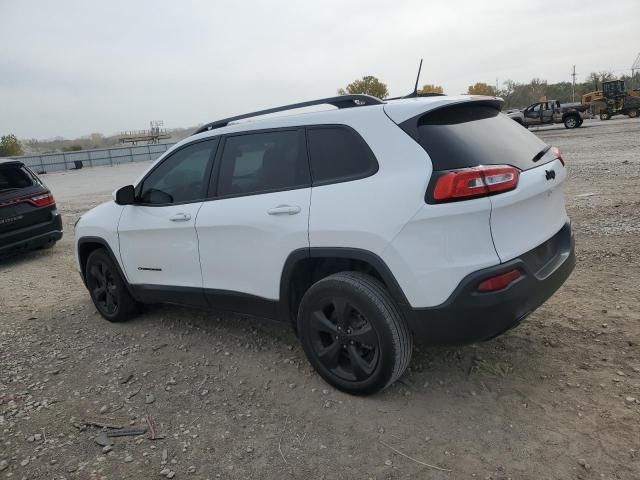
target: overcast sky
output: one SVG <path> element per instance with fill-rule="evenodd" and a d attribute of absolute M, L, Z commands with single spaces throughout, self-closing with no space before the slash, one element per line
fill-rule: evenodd
<path fill-rule="evenodd" d="M 20 138 L 74 137 L 100 131 L 109 135 L 123 130 L 147 128 L 150 119 L 163 119 L 166 127 L 186 127 L 238 113 L 335 94 L 339 87 L 370 73 L 388 84 L 391 96 L 411 92 L 420 57 L 425 57 L 421 82 L 442 84 L 447 94 L 463 93 L 474 82 L 528 81 L 535 76 L 554 82 L 568 80 L 574 63 L 580 80 L 593 70 L 628 70 L 640 51 L 640 0 L 617 0 L 608 6 L 603 0 L 585 0 L 578 2 L 494 0 L 457 1 L 345 0 L 326 1 L 174 0 L 136 1 L 0 0 L 0 134 L 14 133 Z"/>

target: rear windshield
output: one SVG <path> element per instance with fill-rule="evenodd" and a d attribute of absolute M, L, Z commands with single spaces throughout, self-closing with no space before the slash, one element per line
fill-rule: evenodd
<path fill-rule="evenodd" d="M 17 164 L 11 165 L 0 165 L 0 192 L 2 192 L 14 189 L 19 189 L 33 186 L 35 183 L 33 176 L 21 165 Z"/>
<path fill-rule="evenodd" d="M 481 165 L 504 164 L 511 165 L 523 170 L 534 167 L 548 147 L 542 140 L 511 119 L 502 114 L 495 108 L 480 104 L 467 103 L 435 110 L 419 118 L 417 128 L 417 140 L 430 156 L 435 170 L 447 170 Z"/>

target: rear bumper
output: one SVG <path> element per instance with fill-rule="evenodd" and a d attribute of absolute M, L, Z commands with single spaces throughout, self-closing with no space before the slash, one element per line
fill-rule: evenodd
<path fill-rule="evenodd" d="M 62 221 L 60 213 L 56 210 L 52 210 L 50 220 L 46 222 L 40 223 L 19 229 L 4 233 L 0 233 L 0 255 L 6 255 L 32 249 L 38 248 L 52 242 L 60 240 L 63 234 Z"/>
<path fill-rule="evenodd" d="M 532 250 L 511 261 L 475 272 L 465 277 L 447 301 L 436 307 L 414 309 L 409 307 L 404 309 L 405 316 L 416 339 L 419 343 L 454 345 L 467 344 L 491 339 L 516 326 L 534 310 L 542 304 L 562 285 L 572 272 L 576 263 L 574 241 L 571 227 L 568 222 L 554 237 Z M 496 292 L 482 293 L 477 291 L 478 284 L 488 277 L 509 271 L 517 267 L 524 275 L 506 288 Z"/>

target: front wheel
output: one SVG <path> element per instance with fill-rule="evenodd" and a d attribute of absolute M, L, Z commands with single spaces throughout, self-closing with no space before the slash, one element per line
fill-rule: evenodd
<path fill-rule="evenodd" d="M 572 115 L 565 118 L 564 123 L 565 128 L 570 129 L 571 129 L 575 128 L 579 126 L 579 120 L 577 116 Z"/>
<path fill-rule="evenodd" d="M 600 120 L 605 120 L 605 121 L 610 119 L 611 117 L 611 115 L 609 113 L 605 112 L 601 113 L 600 112 L 599 118 L 600 116 Z"/>
<path fill-rule="evenodd" d="M 628 112 L 628 117 L 631 118 L 637 118 L 639 114 L 638 110 L 637 109 L 633 109 Z"/>
<path fill-rule="evenodd" d="M 86 282 L 93 302 L 100 314 L 107 320 L 111 322 L 121 322 L 130 319 L 136 310 L 136 302 L 131 296 L 115 264 L 105 250 L 99 249 L 94 251 L 88 256 L 85 272 Z"/>
<path fill-rule="evenodd" d="M 389 386 L 403 374 L 409 363 L 413 347 L 412 336 L 401 313 L 385 287 L 375 278 L 359 272 L 341 272 L 325 278 L 312 285 L 302 298 L 298 314 L 298 330 L 303 348 L 310 362 L 324 380 L 338 389 L 351 394 L 362 395 L 375 393 Z"/>

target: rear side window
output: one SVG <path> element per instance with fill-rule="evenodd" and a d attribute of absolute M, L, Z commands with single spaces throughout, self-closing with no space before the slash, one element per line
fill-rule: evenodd
<path fill-rule="evenodd" d="M 35 184 L 35 180 L 33 177 L 22 165 L 16 164 L 12 165 L 0 165 L 0 192 L 30 187 Z"/>
<path fill-rule="evenodd" d="M 417 119 L 412 119 L 400 125 L 410 136 L 415 131 L 417 141 L 428 153 L 433 163 L 434 170 L 444 170 L 485 165 L 497 165 L 502 164 L 511 165 L 523 170 L 535 167 L 542 151 L 549 148 L 544 142 L 517 123 L 499 112 L 496 108 L 482 104 L 467 103 L 438 109 L 428 113 Z M 417 130 L 407 123 L 417 121 Z"/>
<path fill-rule="evenodd" d="M 272 192 L 310 186 L 309 168 L 304 145 L 304 131 L 300 129 L 245 134 L 227 137 L 225 141 L 224 148 L 221 158 L 218 179 L 218 196 L 243 195 Z"/>
<path fill-rule="evenodd" d="M 313 186 L 352 180 L 367 177 L 377 172 L 378 166 L 376 159 L 366 143 L 355 131 L 346 127 L 333 126 L 329 127 L 313 127 L 308 129 L 308 142 L 313 182 Z"/>

